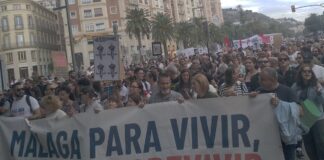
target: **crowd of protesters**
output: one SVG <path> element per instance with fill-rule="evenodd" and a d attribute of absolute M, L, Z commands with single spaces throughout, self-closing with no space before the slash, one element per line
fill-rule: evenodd
<path fill-rule="evenodd" d="M 144 107 L 148 104 L 172 101 L 184 102 L 188 100 L 207 98 L 238 96 L 247 96 L 254 97 L 262 93 L 276 93 L 269 103 L 275 106 L 294 103 L 299 106 L 306 99 L 313 101 L 323 115 L 324 99 L 324 66 L 324 42 L 316 41 L 308 41 L 306 42 L 291 42 L 276 50 L 267 44 L 257 51 L 251 48 L 241 49 L 230 49 L 214 55 L 207 54 L 195 55 L 189 57 L 179 56 L 167 61 L 159 60 L 150 60 L 146 63 L 132 65 L 125 67 L 125 80 L 111 82 L 107 81 L 98 82 L 93 80 L 93 74 L 77 74 L 73 71 L 69 72 L 68 79 L 57 78 L 49 79 L 43 76 L 35 77 L 14 83 L 8 91 L 1 93 L 0 113 L 2 116 L 23 117 L 30 120 L 42 118 L 58 118 L 66 116 L 70 117 L 83 112 L 93 112 L 98 113 L 104 110 L 132 106 Z M 282 137 L 284 155 L 286 160 L 294 160 L 296 153 L 299 157 L 303 156 L 300 143 L 303 139 L 308 157 L 312 160 L 324 160 L 324 116 L 321 116 L 317 121 L 308 131 L 295 137 L 289 141 Z M 300 117 L 304 111 L 300 109 Z"/>

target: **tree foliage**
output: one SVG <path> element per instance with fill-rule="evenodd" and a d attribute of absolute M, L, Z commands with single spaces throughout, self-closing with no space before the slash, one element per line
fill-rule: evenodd
<path fill-rule="evenodd" d="M 152 24 L 152 38 L 156 41 L 163 43 L 164 51 L 167 59 L 167 41 L 171 41 L 173 39 L 174 35 L 174 29 L 172 21 L 170 17 L 171 16 L 166 15 L 162 13 L 159 13 L 153 17 Z"/>
<path fill-rule="evenodd" d="M 141 37 L 145 35 L 148 37 L 149 37 L 150 33 L 150 24 L 151 24 L 148 18 L 149 13 L 145 10 L 136 8 L 134 9 L 127 10 L 126 20 L 127 20 L 126 28 L 126 32 L 130 35 L 128 36 L 131 37 L 134 35 L 138 42 L 138 44 L 140 47 L 141 48 L 142 46 L 142 44 Z M 143 61 L 143 56 L 140 48 L 139 50 L 141 57 L 141 61 Z"/>
<path fill-rule="evenodd" d="M 304 26 L 305 24 L 305 31 L 308 32 L 316 33 L 318 31 L 324 31 L 324 12 L 323 15 L 321 15 L 311 14 L 310 17 L 306 18 L 305 21 Z"/>

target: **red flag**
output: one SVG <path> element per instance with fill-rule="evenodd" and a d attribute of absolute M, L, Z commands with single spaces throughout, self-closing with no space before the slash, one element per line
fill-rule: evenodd
<path fill-rule="evenodd" d="M 231 46 L 231 44 L 229 39 L 226 35 L 224 38 L 224 43 L 227 48 L 230 48 Z"/>

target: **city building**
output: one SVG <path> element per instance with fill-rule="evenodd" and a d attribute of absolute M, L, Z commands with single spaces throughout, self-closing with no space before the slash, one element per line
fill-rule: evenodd
<path fill-rule="evenodd" d="M 151 18 L 158 13 L 164 13 L 169 15 L 174 21 L 174 22 L 187 21 L 195 17 L 204 16 L 208 21 L 219 25 L 223 23 L 222 11 L 220 4 L 220 0 L 138 0 L 68 0 L 70 20 L 73 36 L 74 57 L 77 65 L 77 69 L 82 70 L 86 69 L 92 65 L 94 59 L 93 52 L 93 38 L 97 36 L 102 36 L 113 35 L 113 28 L 114 24 L 118 26 L 118 35 L 120 36 L 121 54 L 124 59 L 124 63 L 129 64 L 133 62 L 139 62 L 140 59 L 139 50 L 141 50 L 144 56 L 149 56 L 152 54 L 151 47 L 153 40 L 149 37 L 143 36 L 142 41 L 142 46 L 138 46 L 138 42 L 134 37 L 130 37 L 125 31 L 127 21 L 126 19 L 127 9 L 140 8 L 149 12 L 149 18 Z M 65 36 L 67 51 L 70 52 L 71 43 L 69 43 L 68 30 L 67 25 L 63 25 L 65 26 Z M 170 43 L 168 48 L 175 51 L 177 47 L 175 43 Z M 72 58 L 70 53 L 67 53 L 69 63 L 72 64 Z M 67 24 L 67 17 L 63 15 L 64 23 Z M 61 4 L 64 4 L 65 0 L 61 0 Z M 62 10 L 64 13 L 66 10 Z"/>
<path fill-rule="evenodd" d="M 32 74 L 39 75 L 49 75 L 52 69 L 51 52 L 65 49 L 60 39 L 60 35 L 58 34 L 59 26 L 59 22 L 57 14 L 47 9 L 41 5 L 31 0 L 5 0 L 0 2 L 0 12 L 1 24 L 0 35 L 1 39 L 0 44 L 0 56 L 5 57 L 6 69 L 6 73 L 9 84 L 15 80 L 30 78 Z"/>
<path fill-rule="evenodd" d="M 216 25 L 220 25 L 224 23 L 220 0 L 164 0 L 165 10 L 166 13 L 170 13 L 171 16 L 175 22 L 187 21 L 193 18 L 194 17 L 198 17 L 205 18 L 208 22 L 216 24 Z"/>

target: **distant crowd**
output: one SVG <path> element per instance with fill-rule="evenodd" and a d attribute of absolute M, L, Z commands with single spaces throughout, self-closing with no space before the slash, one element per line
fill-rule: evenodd
<path fill-rule="evenodd" d="M 311 100 L 317 107 L 322 116 L 312 126 L 300 133 L 291 135 L 287 138 L 281 134 L 284 155 L 286 160 L 293 160 L 304 156 L 301 147 L 303 141 L 308 157 L 312 160 L 324 160 L 324 88 L 324 41 L 313 41 L 290 42 L 277 49 L 265 44 L 259 51 L 251 48 L 241 49 L 225 49 L 222 53 L 212 54 L 199 54 L 188 57 L 181 56 L 168 60 L 154 59 L 138 64 L 134 64 L 125 67 L 125 79 L 117 81 L 94 81 L 94 74 L 79 74 L 70 70 L 67 80 L 57 77 L 50 79 L 44 76 L 35 76 L 12 84 L 10 90 L 0 93 L 0 116 L 15 117 L 23 117 L 30 120 L 44 118 L 56 119 L 67 116 L 71 117 L 84 112 L 93 112 L 98 113 L 104 110 L 133 106 L 144 107 L 148 104 L 172 101 L 184 102 L 188 100 L 222 97 L 239 96 L 248 96 L 253 97 L 263 93 L 275 93 L 270 102 L 275 107 L 284 107 L 293 104 L 301 117 L 304 112 L 302 105 L 305 100 Z M 280 128 L 280 131 L 291 128 L 293 124 L 286 124 L 286 128 Z M 290 115 L 279 114 L 283 117 L 289 118 Z"/>

